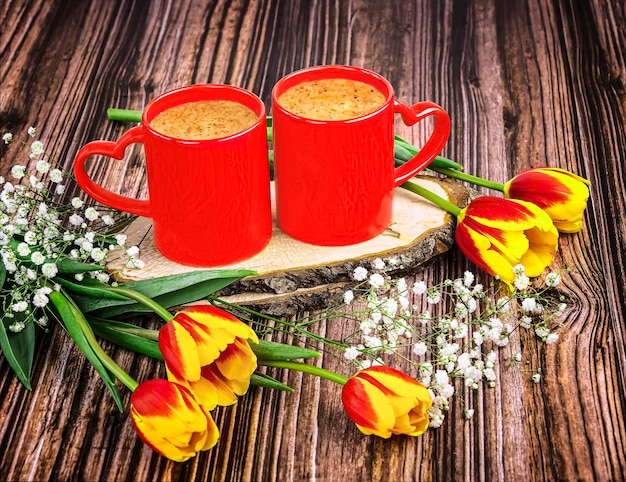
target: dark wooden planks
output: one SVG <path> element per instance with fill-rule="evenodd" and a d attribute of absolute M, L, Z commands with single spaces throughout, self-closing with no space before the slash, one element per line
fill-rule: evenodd
<path fill-rule="evenodd" d="M 254 390 L 234 407 L 216 412 L 223 436 L 215 449 L 185 464 L 174 464 L 153 454 L 135 435 L 126 414 L 117 413 L 101 382 L 58 327 L 40 338 L 32 394 L 22 389 L 0 358 L 0 475 L 5 479 L 112 480 L 356 480 L 619 480 L 626 477 L 625 374 L 625 227 L 623 217 L 626 195 L 623 164 L 626 150 L 626 11 L 620 1 L 431 2 L 298 0 L 142 2 L 136 1 L 78 2 L 9 0 L 0 7 L 0 131 L 24 132 L 31 123 L 68 168 L 78 147 L 95 138 L 115 138 L 127 127 L 106 121 L 105 108 L 112 106 L 140 109 L 150 98 L 172 87 L 193 82 L 223 82 L 245 86 L 261 96 L 268 107 L 272 85 L 285 73 L 311 64 L 350 63 L 376 70 L 389 78 L 402 101 L 434 100 L 449 110 L 454 127 L 444 154 L 464 164 L 469 172 L 503 182 L 522 169 L 545 164 L 570 169 L 592 180 L 592 194 L 582 233 L 562 237 L 556 265 L 572 270 L 562 276 L 569 307 L 559 343 L 547 347 L 525 332 L 517 335 L 503 357 L 520 350 L 533 367 L 542 366 L 543 382 L 537 386 L 502 358 L 498 367 L 498 387 L 465 393 L 466 401 L 477 413 L 469 422 L 454 403 L 443 426 L 417 439 L 396 438 L 390 442 L 362 436 L 342 414 L 337 386 L 311 377 L 273 372 L 296 388 L 293 395 Z M 145 192 L 141 152 L 135 148 L 126 161 L 95 169 L 96 176 L 110 187 L 132 194 Z M 423 272 L 424 279 L 433 283 L 472 268 L 456 249 Z M 139 379 L 163 375 L 162 366 L 105 345 L 119 362 Z M 0 146 L 2 173 L 19 160 L 16 149 Z M 417 142 L 425 133 L 398 125 L 398 133 Z M 318 362 L 328 369 L 342 367 L 328 355 Z M 342 328 L 330 324 L 320 329 L 339 334 Z"/>

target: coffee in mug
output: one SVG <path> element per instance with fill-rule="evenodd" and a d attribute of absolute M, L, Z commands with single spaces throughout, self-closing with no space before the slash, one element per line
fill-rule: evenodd
<path fill-rule="evenodd" d="M 252 126 L 257 121 L 257 114 L 251 109 L 240 103 L 226 100 L 210 100 L 190 102 L 171 107 L 157 115 L 150 123 L 151 127 L 162 134 L 179 139 L 196 140 L 205 140 L 226 137 L 245 130 Z"/>
<path fill-rule="evenodd" d="M 330 78 L 303 82 L 288 89 L 277 99 L 280 105 L 293 114 L 306 118 L 316 120 L 345 120 L 360 117 L 372 113 L 381 107 L 385 102 L 385 97 L 380 91 L 370 84 L 356 80 L 343 78 Z"/>

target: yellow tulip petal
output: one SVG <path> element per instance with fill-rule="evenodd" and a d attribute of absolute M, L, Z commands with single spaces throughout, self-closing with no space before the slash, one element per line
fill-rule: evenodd
<path fill-rule="evenodd" d="M 257 358 L 247 342 L 247 341 L 237 338 L 221 355 L 215 362 L 221 373 L 226 379 L 237 379 L 251 376 L 257 368 Z"/>

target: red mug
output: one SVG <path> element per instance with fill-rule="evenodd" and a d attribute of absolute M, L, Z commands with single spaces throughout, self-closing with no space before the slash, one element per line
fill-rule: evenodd
<path fill-rule="evenodd" d="M 427 166 L 441 151 L 448 139 L 450 128 L 449 116 L 441 107 L 431 102 L 421 102 L 408 106 L 396 100 L 391 84 L 379 74 L 358 67 L 333 65 L 312 67 L 294 72 L 282 78 L 272 90 L 273 139 L 277 218 L 280 228 L 291 237 L 311 244 L 333 246 L 354 244 L 368 240 L 384 232 L 391 223 L 394 188 L 405 182 Z M 296 114 L 281 105 L 279 98 L 289 89 L 304 82 L 325 80 L 323 79 L 347 79 L 365 83 L 379 91 L 385 101 L 371 113 L 343 120 L 319 120 Z M 399 113 L 404 123 L 410 126 L 428 117 L 434 117 L 434 126 L 430 137 L 414 158 L 397 168 L 394 164 L 394 113 Z"/>
<path fill-rule="evenodd" d="M 236 87 L 217 84 L 198 84 L 169 91 L 151 101 L 142 111 L 142 124 L 132 128 L 116 142 L 94 141 L 82 147 L 75 158 L 74 169 L 77 182 L 86 193 L 99 202 L 116 209 L 152 219 L 155 245 L 162 255 L 175 262 L 196 267 L 220 266 L 244 260 L 260 252 L 269 242 L 272 229 L 270 200 L 266 114 L 263 102 L 251 92 Z M 206 100 L 220 100 L 237 102 L 251 109 L 257 117 L 253 125 L 234 134 L 212 139 L 190 140 L 164 135 L 150 126 L 153 119 L 163 111 L 182 104 Z M 85 169 L 85 163 L 90 156 L 102 155 L 119 160 L 123 159 L 126 147 L 134 143 L 141 143 L 144 147 L 148 189 L 148 199 L 140 200 L 115 193 L 99 185 L 90 178 Z"/>

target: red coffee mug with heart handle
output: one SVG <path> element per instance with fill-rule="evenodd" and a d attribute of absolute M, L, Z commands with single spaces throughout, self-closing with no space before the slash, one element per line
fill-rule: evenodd
<path fill-rule="evenodd" d="M 441 107 L 431 102 L 421 102 L 408 106 L 395 99 L 393 89 L 389 82 L 378 74 L 361 68 L 335 65 L 313 67 L 294 72 L 281 79 L 275 86 L 272 93 L 273 137 L 277 214 L 279 225 L 284 232 L 298 240 L 317 245 L 348 245 L 368 240 L 380 234 L 388 228 L 392 220 L 393 190 L 425 168 L 441 151 L 448 139 L 450 128 L 449 116 Z M 347 79 L 368 84 L 382 94 L 382 105 L 372 112 L 358 117 L 341 120 L 320 120 L 296 114 L 281 105 L 281 97 L 287 90 L 304 82 L 317 81 L 325 79 Z M 399 167 L 394 167 L 394 116 L 398 112 L 405 124 L 410 126 L 427 118 L 435 119 L 431 135 L 415 157 Z M 342 103 L 340 98 L 333 108 L 337 109 Z"/>
<path fill-rule="evenodd" d="M 199 267 L 223 266 L 247 259 L 261 251 L 269 242 L 272 229 L 270 199 L 266 114 L 263 102 L 255 94 L 240 88 L 218 84 L 199 84 L 171 90 L 151 101 L 142 112 L 142 125 L 131 128 L 117 142 L 97 141 L 85 145 L 77 154 L 74 165 L 75 178 L 82 189 L 96 200 L 117 210 L 152 218 L 155 246 L 164 256 L 178 263 Z M 192 140 L 164 135 L 151 127 L 151 122 L 157 115 L 170 108 L 187 102 L 221 100 L 237 102 L 251 109 L 256 114 L 256 120 L 252 126 L 234 134 L 214 139 Z M 127 146 L 140 142 L 144 147 L 149 199 L 142 200 L 120 195 L 101 186 L 90 178 L 85 167 L 88 158 L 97 154 L 121 161 Z"/>

